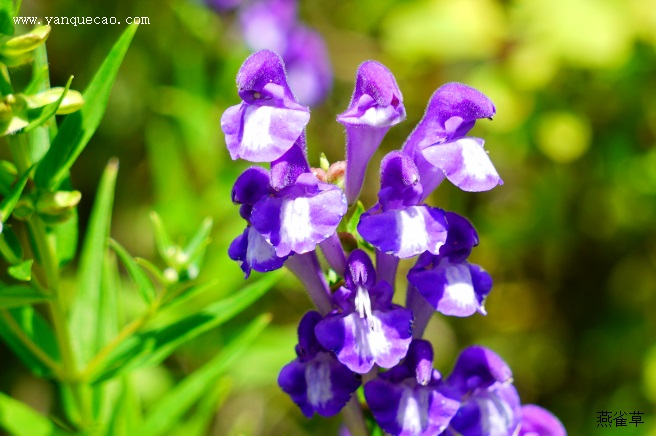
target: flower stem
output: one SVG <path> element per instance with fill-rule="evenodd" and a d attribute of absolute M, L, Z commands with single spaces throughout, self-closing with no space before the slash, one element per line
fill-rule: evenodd
<path fill-rule="evenodd" d="M 140 317 L 135 319 L 121 330 L 117 336 L 116 336 L 98 352 L 90 362 L 80 376 L 80 379 L 87 381 L 92 378 L 92 377 L 103 362 L 123 341 L 135 333 L 148 322 L 156 310 L 155 304 L 149 311 Z"/>
<path fill-rule="evenodd" d="M 368 436 L 368 430 L 362 413 L 362 409 L 356 395 L 353 395 L 347 405 L 343 408 L 341 413 L 344 419 L 344 422 L 348 429 L 351 436 Z"/>
<path fill-rule="evenodd" d="M 285 266 L 295 274 L 304 285 L 310 298 L 320 313 L 325 316 L 332 310 L 332 304 L 328 284 L 324 275 L 320 267 L 315 251 L 302 254 L 295 254 L 286 260 Z"/>
<path fill-rule="evenodd" d="M 408 286 L 406 296 L 406 307 L 412 311 L 414 316 L 413 327 L 413 338 L 418 339 L 422 338 L 425 330 L 435 310 L 423 297 L 412 284 L 408 283 Z"/>

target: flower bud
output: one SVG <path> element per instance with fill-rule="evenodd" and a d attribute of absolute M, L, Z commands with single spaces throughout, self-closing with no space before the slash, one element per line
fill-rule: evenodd
<path fill-rule="evenodd" d="M 57 191 L 43 194 L 39 197 L 36 204 L 36 208 L 39 213 L 49 215 L 59 215 L 72 209 L 78 204 L 81 198 L 81 193 L 78 191 Z"/>
<path fill-rule="evenodd" d="M 30 32 L 26 34 L 10 38 L 0 45 L 0 54 L 4 57 L 12 58 L 15 57 L 19 57 L 34 50 L 46 41 L 49 35 L 51 28 L 50 26 L 40 26 L 35 28 Z"/>
<path fill-rule="evenodd" d="M 27 107 L 30 109 L 35 109 L 57 102 L 66 88 L 60 87 L 55 87 L 34 95 L 24 97 L 27 103 Z M 84 97 L 77 91 L 69 89 L 56 112 L 57 115 L 64 115 L 75 112 L 81 108 L 84 104 Z"/>

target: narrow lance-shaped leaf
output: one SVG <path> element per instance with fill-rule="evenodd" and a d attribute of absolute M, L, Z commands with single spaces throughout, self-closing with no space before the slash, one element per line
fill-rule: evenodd
<path fill-rule="evenodd" d="M 162 398 L 159 402 L 155 404 L 147 417 L 141 430 L 137 434 L 145 434 L 153 436 L 169 433 L 186 411 L 201 398 L 219 377 L 229 369 L 246 349 L 264 329 L 270 321 L 270 315 L 262 315 L 254 321 L 236 338 L 215 357 L 195 373 L 189 376 L 174 389 Z"/>
<path fill-rule="evenodd" d="M 21 177 L 12 189 L 10 195 L 3 199 L 2 203 L 0 203 L 0 233 L 2 230 L 2 225 L 9 217 L 20 197 L 26 185 L 28 179 L 33 167 L 30 167 Z"/>
<path fill-rule="evenodd" d="M 72 82 L 74 76 L 71 76 L 68 81 L 61 95 L 58 100 L 42 108 L 40 114 L 35 119 L 30 119 L 29 123 L 23 130 L 23 132 L 29 132 L 42 125 L 52 117 L 55 115 L 61 104 L 64 100 Z"/>
<path fill-rule="evenodd" d="M 63 434 L 67 434 L 57 428 L 53 422 L 25 404 L 0 392 L 0 427 L 4 428 L 8 433 L 17 436 L 49 436 Z"/>
<path fill-rule="evenodd" d="M 9 286 L 3 285 L 0 288 L 0 308 L 5 309 L 13 307 L 18 307 L 40 302 L 46 301 L 48 298 L 29 285 L 13 285 Z"/>
<path fill-rule="evenodd" d="M 146 274 L 136 262 L 133 257 L 129 254 L 125 248 L 120 245 L 117 241 L 110 239 L 109 244 L 124 265 L 130 277 L 136 285 L 141 296 L 148 305 L 156 298 L 156 291 L 154 286 Z"/>
<path fill-rule="evenodd" d="M 156 365 L 165 359 L 180 345 L 207 331 L 224 323 L 248 307 L 269 290 L 280 277 L 280 273 L 269 273 L 261 279 L 229 297 L 207 306 L 200 312 L 188 317 L 168 324 L 162 327 L 141 332 L 124 341 L 109 357 L 99 369 L 89 376 L 92 382 L 107 380 L 140 367 Z"/>
<path fill-rule="evenodd" d="M 101 347 L 103 342 L 102 334 L 103 326 L 107 321 L 101 308 L 102 299 L 101 294 L 103 263 L 104 256 L 107 248 L 110 226 L 115 184 L 118 170 L 118 161 L 112 159 L 107 166 L 102 176 L 91 215 L 82 251 L 77 283 L 77 293 L 72 305 L 70 322 L 71 330 L 75 336 L 76 355 L 80 364 L 87 363 Z"/>
<path fill-rule="evenodd" d="M 56 362 L 60 360 L 58 351 L 56 346 L 57 342 L 55 335 L 50 326 L 32 306 L 23 306 L 8 310 L 9 315 L 29 339 L 46 353 L 50 358 Z M 0 336 L 5 342 L 34 374 L 42 376 L 47 376 L 51 375 L 50 369 L 37 359 L 9 327 L 3 319 L 0 323 Z"/>
<path fill-rule="evenodd" d="M 39 188 L 50 190 L 56 189 L 68 172 L 70 168 L 92 137 L 100 123 L 104 114 L 112 87 L 120 66 L 138 26 L 130 25 L 115 44 L 83 94 L 85 104 L 81 110 L 67 116 L 47 153 L 41 162 L 35 176 L 35 182 Z"/>

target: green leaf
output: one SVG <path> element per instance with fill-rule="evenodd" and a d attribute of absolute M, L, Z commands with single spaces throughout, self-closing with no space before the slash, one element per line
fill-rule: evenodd
<path fill-rule="evenodd" d="M 29 123 L 24 129 L 24 133 L 29 132 L 42 125 L 43 124 L 56 114 L 56 113 L 64 99 L 69 89 L 73 79 L 73 76 L 71 76 L 68 81 L 61 95 L 58 100 L 54 102 L 43 107 L 36 111 L 39 115 L 35 118 L 30 117 Z"/>
<path fill-rule="evenodd" d="M 203 333 L 224 323 L 248 307 L 269 290 L 280 277 L 281 273 L 269 273 L 261 279 L 229 297 L 205 307 L 202 311 L 186 318 L 174 321 L 162 327 L 147 330 L 133 336 L 122 343 L 109 357 L 101 368 L 101 372 L 92 373 L 90 378 L 94 382 L 110 379 L 123 373 L 128 372 L 140 367 L 158 364 L 171 354 L 177 347 Z"/>
<path fill-rule="evenodd" d="M 182 287 L 180 290 L 174 291 L 167 293 L 161 307 L 169 310 L 180 305 L 198 295 L 219 285 L 220 281 L 219 279 L 215 279 L 197 285 L 189 286 L 186 284 L 178 285 Z M 163 314 L 163 311 L 159 312 Z"/>
<path fill-rule="evenodd" d="M 14 11 L 13 0 L 2 0 L 0 3 L 0 34 L 2 34 L 10 36 L 14 34 L 15 30 L 14 23 L 13 24 Z"/>
<path fill-rule="evenodd" d="M 118 256 L 125 267 L 130 277 L 137 286 L 138 289 L 141 296 L 148 305 L 156 298 L 156 291 L 153 284 L 147 275 L 136 262 L 133 257 L 129 254 L 125 248 L 120 245 L 117 241 L 110 239 L 109 244 L 112 249 Z"/>
<path fill-rule="evenodd" d="M 159 252 L 163 259 L 170 261 L 172 261 L 176 251 L 173 243 L 167 232 L 161 219 L 155 211 L 151 211 L 150 216 L 155 238 L 155 242 Z"/>
<path fill-rule="evenodd" d="M 234 384 L 227 375 L 218 381 L 215 385 L 200 401 L 193 413 L 185 423 L 179 426 L 173 434 L 177 436 L 198 435 L 210 434 L 209 429 L 213 418 L 217 411 L 225 401 L 231 392 Z"/>
<path fill-rule="evenodd" d="M 33 259 L 29 259 L 19 263 L 15 265 L 9 266 L 8 271 L 9 275 L 14 278 L 21 281 L 31 281 L 31 268 L 33 263 Z"/>
<path fill-rule="evenodd" d="M 237 337 L 214 358 L 193 374 L 187 377 L 170 392 L 154 405 L 145 420 L 142 429 L 136 434 L 144 434 L 154 436 L 166 434 L 172 429 L 192 405 L 199 401 L 214 384 L 238 359 L 246 349 L 265 328 L 269 324 L 271 317 L 267 314 L 260 316 L 254 321 Z"/>
<path fill-rule="evenodd" d="M 9 217 L 20 197 L 26 185 L 28 179 L 33 167 L 30 167 L 22 176 L 11 191 L 10 195 L 5 198 L 0 205 L 0 218 L 1 224 L 5 223 Z M 0 226 L 0 231 L 2 230 Z"/>
<path fill-rule="evenodd" d="M 80 364 L 86 364 L 103 345 L 102 327 L 106 321 L 101 310 L 102 298 L 101 294 L 103 263 L 108 241 L 115 185 L 118 168 L 118 161 L 112 159 L 107 166 L 101 179 L 89 223 L 81 255 L 80 266 L 77 283 L 77 293 L 71 309 L 71 331 L 76 332 L 76 339 L 74 343 Z"/>
<path fill-rule="evenodd" d="M 35 177 L 35 181 L 38 187 L 47 190 L 54 190 L 61 182 L 74 162 L 85 147 L 95 132 L 101 121 L 106 108 L 110 92 L 120 66 L 138 26 L 130 25 L 115 44 L 83 94 L 85 104 L 81 110 L 67 116 L 62 125 L 50 148 L 38 167 Z"/>
<path fill-rule="evenodd" d="M 17 170 L 13 163 L 5 160 L 0 160 L 0 194 L 4 197 L 8 196 L 12 191 L 12 186 L 13 186 L 17 176 Z"/>
<path fill-rule="evenodd" d="M 213 219 L 209 218 L 204 219 L 199 229 L 186 246 L 184 251 L 190 259 L 194 259 L 199 257 L 206 246 L 209 242 L 209 237 L 213 224 Z"/>
<path fill-rule="evenodd" d="M 21 261 L 23 254 L 23 249 L 17 236 L 11 227 L 5 226 L 0 234 L 0 252 L 5 259 L 11 264 L 15 264 Z"/>
<path fill-rule="evenodd" d="M 48 300 L 49 298 L 30 286 L 24 285 L 2 285 L 0 288 L 0 308 L 4 309 L 14 307 L 18 307 Z"/>
<path fill-rule="evenodd" d="M 59 431 L 51 421 L 25 404 L 0 392 L 0 426 L 6 430 L 9 434 L 17 436 L 50 436 L 54 434 L 64 434 L 64 431 Z"/>
<path fill-rule="evenodd" d="M 347 223 L 346 231 L 354 235 L 357 233 L 357 226 L 360 220 L 361 215 L 365 212 L 365 209 L 362 202 L 358 201 L 352 214 Z"/>
<path fill-rule="evenodd" d="M 25 334 L 28 337 L 48 355 L 55 361 L 60 361 L 56 337 L 50 326 L 32 306 L 23 306 L 17 308 L 9 309 L 8 312 Z M 37 375 L 44 376 L 49 376 L 51 373 L 50 369 L 33 356 L 32 352 L 23 344 L 11 329 L 7 325 L 4 321 L 0 323 L 0 335 L 8 345 L 24 363 L 28 367 Z"/>
<path fill-rule="evenodd" d="M 142 407 L 140 403 L 138 393 L 129 377 L 127 375 L 121 378 L 121 392 L 117 400 L 116 407 L 113 415 L 109 423 L 107 435 L 116 436 L 130 436 L 136 434 L 135 431 L 141 424 L 142 420 L 141 411 Z"/>

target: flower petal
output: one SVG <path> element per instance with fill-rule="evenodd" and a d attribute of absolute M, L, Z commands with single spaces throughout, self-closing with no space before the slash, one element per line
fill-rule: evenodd
<path fill-rule="evenodd" d="M 379 213 L 367 213 L 363 214 L 357 227 L 358 231 L 365 241 L 369 242 L 384 253 L 391 254 L 400 258 L 408 258 L 427 251 L 436 254 L 444 243 L 447 235 L 444 213 L 441 209 L 425 206 L 415 206 L 399 210 L 390 210 Z"/>
<path fill-rule="evenodd" d="M 279 257 L 276 254 L 274 247 L 259 233 L 250 225 L 244 231 L 242 235 L 238 236 L 231 244 L 228 251 L 230 258 L 238 262 L 245 274 L 245 278 L 249 277 L 251 269 L 260 272 L 269 272 L 281 268 L 288 256 Z"/>
<path fill-rule="evenodd" d="M 548 411 L 536 405 L 528 404 L 522 407 L 522 417 L 519 436 L 566 436 L 567 434 L 563 425 L 558 418 Z"/>
<path fill-rule="evenodd" d="M 314 250 L 317 244 L 329 237 L 336 229 L 347 209 L 346 200 L 342 191 L 334 185 L 319 183 L 316 192 L 305 192 L 302 196 L 295 185 L 289 188 L 290 195 L 285 195 L 281 190 L 281 196 L 270 196 L 257 203 L 253 208 L 251 216 L 252 225 L 275 247 L 278 256 L 286 256 L 292 252 L 305 253 Z M 310 176 L 315 177 L 310 173 L 306 173 Z"/>
<path fill-rule="evenodd" d="M 406 309 L 398 308 L 386 312 L 375 309 L 370 317 L 360 317 L 359 313 L 355 312 L 345 315 L 336 315 L 328 317 L 317 325 L 315 332 L 318 340 L 325 347 L 335 352 L 339 361 L 346 365 L 351 370 L 358 373 L 366 373 L 376 364 L 384 368 L 390 368 L 397 364 L 406 354 L 412 338 L 412 312 Z"/>
<path fill-rule="evenodd" d="M 460 408 L 451 421 L 450 426 L 460 434 L 475 436 L 506 436 L 515 434 L 521 419 L 521 411 L 519 397 L 514 386 L 509 383 L 497 383 L 488 389 L 475 392 Z"/>
<path fill-rule="evenodd" d="M 414 269 L 409 272 L 408 279 L 417 289 L 420 294 L 438 311 L 446 315 L 465 317 L 474 314 L 481 306 L 482 296 L 480 300 L 473 284 L 472 275 L 468 263 L 453 263 L 444 257 L 435 268 L 427 270 Z"/>
<path fill-rule="evenodd" d="M 441 170 L 452 183 L 465 191 L 476 192 L 489 190 L 503 183 L 483 147 L 484 140 L 478 138 L 466 137 L 454 141 L 427 147 L 421 151 L 426 160 Z"/>
<path fill-rule="evenodd" d="M 243 104 L 243 108 L 239 108 L 239 114 L 231 108 L 225 112 L 222 118 L 222 127 L 226 136 L 227 146 L 233 160 L 240 158 L 253 162 L 270 162 L 281 157 L 294 143 L 302 133 L 309 120 L 310 116 L 308 110 L 292 109 L 263 104 Z M 240 129 L 238 134 L 234 135 L 234 127 L 238 122 L 234 119 L 237 115 L 241 116 Z"/>
<path fill-rule="evenodd" d="M 367 383 L 364 388 L 365 398 L 377 422 L 383 430 L 393 435 L 414 436 L 429 436 L 436 435 L 444 431 L 461 404 L 457 401 L 443 396 L 432 386 L 415 386 L 411 383 L 396 384 L 379 378 Z"/>

